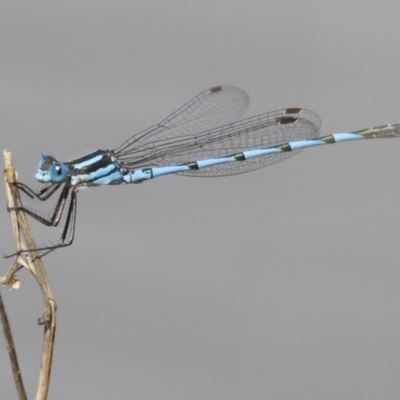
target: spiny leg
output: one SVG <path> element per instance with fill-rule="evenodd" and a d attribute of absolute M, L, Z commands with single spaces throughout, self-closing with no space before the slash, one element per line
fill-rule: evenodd
<path fill-rule="evenodd" d="M 69 205 L 66 222 L 64 226 L 62 234 L 58 244 L 34 249 L 29 249 L 25 250 L 5 256 L 5 258 L 9 258 L 23 252 L 30 252 L 34 251 L 51 250 L 42 255 L 44 255 L 53 250 L 60 247 L 64 247 L 72 244 L 74 236 L 76 213 L 76 190 L 74 189 L 71 193 L 70 205 Z M 44 218 L 30 210 L 24 207 L 16 207 L 10 209 L 12 210 L 18 210 L 24 212 L 43 224 L 47 226 L 58 226 L 61 219 L 68 195 L 71 189 L 69 185 L 65 185 L 57 202 L 57 204 L 50 219 Z M 71 226 L 71 231 L 70 236 L 67 242 L 65 242 L 67 234 L 69 230 L 69 226 Z"/>
<path fill-rule="evenodd" d="M 56 226 L 59 224 L 65 205 L 68 195 L 70 188 L 67 184 L 63 188 L 63 189 L 57 202 L 56 206 L 50 219 L 47 219 L 39 215 L 25 207 L 22 206 L 9 208 L 8 211 L 14 210 L 18 210 L 24 212 L 41 223 L 47 226 Z M 56 189 L 52 191 L 52 195 L 54 193 Z"/>
<path fill-rule="evenodd" d="M 42 201 L 44 201 L 51 197 L 59 188 L 61 184 L 52 184 L 45 187 L 38 192 L 38 193 L 33 190 L 28 186 L 20 182 L 16 182 L 15 185 L 16 186 L 27 195 L 31 198 L 36 198 Z"/>
<path fill-rule="evenodd" d="M 68 209 L 66 221 L 64 225 L 63 231 L 58 244 L 51 246 L 35 249 L 39 251 L 48 250 L 41 255 L 41 258 L 54 250 L 58 248 L 66 247 L 72 245 L 74 239 L 76 222 L 77 198 L 77 190 L 72 190 L 71 194 L 69 207 Z M 65 240 L 69 231 L 69 236 L 67 241 Z"/>

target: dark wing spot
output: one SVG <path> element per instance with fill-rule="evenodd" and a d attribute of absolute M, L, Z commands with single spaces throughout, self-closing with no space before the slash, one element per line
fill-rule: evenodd
<path fill-rule="evenodd" d="M 211 94 L 212 93 L 215 93 L 220 91 L 223 90 L 223 86 L 216 86 L 210 89 Z"/>
<path fill-rule="evenodd" d="M 296 122 L 298 118 L 290 117 L 282 116 L 284 117 L 277 117 L 275 120 L 277 124 L 291 124 Z"/>
<path fill-rule="evenodd" d="M 298 114 L 302 112 L 303 111 L 302 108 L 289 108 L 285 110 L 285 114 Z"/>

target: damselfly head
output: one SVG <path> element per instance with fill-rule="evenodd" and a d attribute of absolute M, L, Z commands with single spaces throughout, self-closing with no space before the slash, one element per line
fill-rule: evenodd
<path fill-rule="evenodd" d="M 39 182 L 44 182 L 60 183 L 65 182 L 68 177 L 68 168 L 64 164 L 59 162 L 53 157 L 49 155 L 44 154 L 39 157 L 38 162 L 38 168 L 35 177 Z"/>

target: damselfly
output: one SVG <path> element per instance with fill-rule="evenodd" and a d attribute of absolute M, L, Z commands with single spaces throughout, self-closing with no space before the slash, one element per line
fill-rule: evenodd
<path fill-rule="evenodd" d="M 46 226 L 58 226 L 69 196 L 69 205 L 65 222 L 58 244 L 34 250 L 50 250 L 71 245 L 74 239 L 77 203 L 77 192 L 83 187 L 137 183 L 168 174 L 177 174 L 189 176 L 214 177 L 244 173 L 264 167 L 281 160 L 303 148 L 361 139 L 400 137 L 400 124 L 387 125 L 346 133 L 337 133 L 327 136 L 319 137 L 320 119 L 314 112 L 300 108 L 290 108 L 269 112 L 247 119 L 239 120 L 248 107 L 249 97 L 243 90 L 232 86 L 218 86 L 202 92 L 158 124 L 133 136 L 115 150 L 98 150 L 75 160 L 62 163 L 49 155 L 43 155 L 39 158 L 36 179 L 46 185 L 37 193 L 24 184 L 18 183 L 18 187 L 30 197 L 46 200 L 62 187 L 61 193 L 54 211 L 49 219 L 44 218 L 24 207 L 19 208 Z"/>

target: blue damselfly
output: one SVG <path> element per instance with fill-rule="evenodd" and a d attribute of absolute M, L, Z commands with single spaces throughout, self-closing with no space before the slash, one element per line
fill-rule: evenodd
<path fill-rule="evenodd" d="M 66 220 L 58 244 L 37 249 L 43 251 L 71 245 L 74 239 L 78 190 L 83 187 L 137 183 L 168 174 L 177 174 L 191 176 L 214 177 L 244 173 L 267 166 L 284 159 L 302 149 L 309 147 L 362 139 L 399 137 L 400 133 L 400 124 L 392 124 L 351 132 L 337 133 L 319 138 L 320 119 L 314 112 L 300 108 L 289 108 L 270 112 L 246 119 L 239 120 L 248 107 L 249 96 L 242 90 L 233 86 L 217 86 L 199 94 L 157 125 L 134 135 L 114 150 L 98 150 L 75 160 L 61 163 L 50 155 L 43 155 L 39 158 L 36 179 L 46 185 L 38 193 L 21 183 L 17 184 L 20 189 L 32 198 L 47 200 L 61 187 L 61 193 L 54 211 L 49 219 L 44 218 L 24 207 L 20 209 L 47 226 L 58 226 L 69 196 L 69 203 Z"/>

